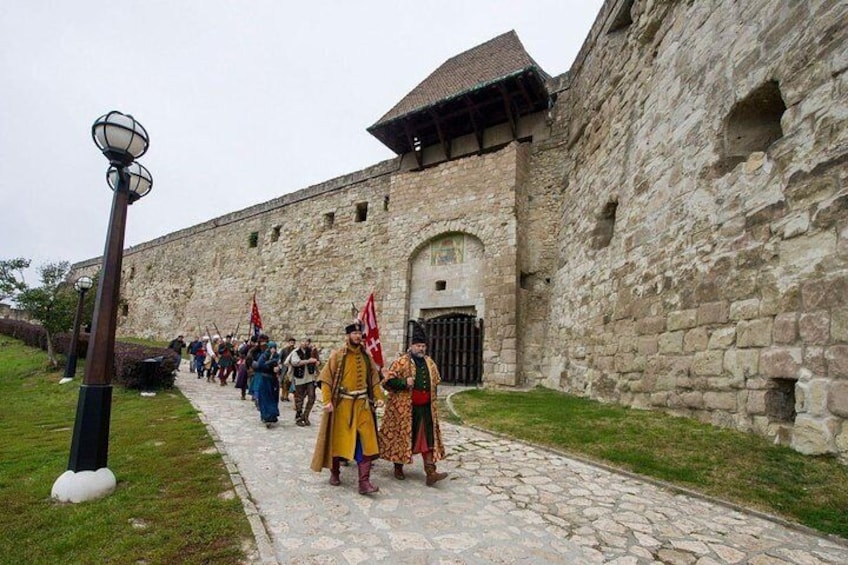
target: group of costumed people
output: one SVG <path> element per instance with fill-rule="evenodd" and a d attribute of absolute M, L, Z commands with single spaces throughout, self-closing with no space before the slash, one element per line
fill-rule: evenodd
<path fill-rule="evenodd" d="M 440 429 L 436 400 L 440 376 L 435 362 L 426 355 L 426 336 L 422 327 L 415 323 L 410 347 L 406 353 L 381 370 L 371 358 L 362 342 L 362 327 L 358 322 L 345 327 L 346 338 L 344 346 L 332 352 L 319 377 L 324 410 L 311 465 L 313 471 L 330 470 L 329 485 L 341 485 L 341 465 L 357 462 L 359 494 L 370 494 L 380 491 L 370 480 L 372 462 L 379 457 L 394 463 L 394 477 L 399 480 L 405 480 L 404 465 L 411 463 L 413 454 L 422 454 L 427 486 L 432 486 L 448 475 L 437 471 L 436 462 L 444 458 L 445 452 Z M 379 430 L 377 424 L 376 407 L 385 402 L 385 409 Z"/>
<path fill-rule="evenodd" d="M 235 387 L 240 389 L 243 400 L 248 389 L 259 411 L 261 421 L 269 428 L 274 426 L 279 420 L 279 400 L 288 400 L 290 392 L 294 392 L 295 404 L 295 421 L 298 426 L 311 426 L 309 418 L 315 399 L 315 378 L 319 362 L 317 348 L 312 346 L 310 339 L 304 338 L 298 348 L 294 346 L 295 340 L 290 337 L 288 346 L 279 352 L 276 342 L 270 340 L 267 335 L 263 334 L 250 340 L 239 352 L 239 368 L 235 382 Z M 284 376 L 291 373 L 291 379 L 287 380 Z"/>

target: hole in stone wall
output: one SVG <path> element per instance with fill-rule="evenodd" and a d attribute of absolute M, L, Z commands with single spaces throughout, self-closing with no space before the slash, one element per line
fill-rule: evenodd
<path fill-rule="evenodd" d="M 723 135 L 723 150 L 722 161 L 725 165 L 724 170 L 730 170 L 737 164 L 745 160 L 752 152 L 765 151 L 775 141 L 783 136 L 781 118 L 786 109 L 777 81 L 770 81 L 757 88 L 742 100 L 735 104 L 725 120 Z"/>
<path fill-rule="evenodd" d="M 385 195 L 383 199 L 383 208 L 384 212 L 389 210 L 390 196 L 389 195 Z"/>
<path fill-rule="evenodd" d="M 333 212 L 329 212 L 324 214 L 324 227 L 325 229 L 332 228 L 334 224 L 334 221 L 335 215 Z"/>
<path fill-rule="evenodd" d="M 607 203 L 602 210 L 599 218 L 593 233 L 593 241 L 592 245 L 594 249 L 601 249 L 607 247 L 610 243 L 614 234 L 614 230 L 618 203 L 616 199 Z"/>
<path fill-rule="evenodd" d="M 766 416 L 772 421 L 777 422 L 794 422 L 796 414 L 795 407 L 795 387 L 796 381 L 793 379 L 770 379 L 770 384 L 774 387 L 766 392 L 765 399 Z"/>
<path fill-rule="evenodd" d="M 249 247 L 252 248 L 256 248 L 258 245 L 258 232 L 251 232 L 249 236 Z"/>
<path fill-rule="evenodd" d="M 626 28 L 633 23 L 631 12 L 634 4 L 634 0 L 625 0 L 622 4 L 615 16 L 609 28 L 608 33 L 612 33 Z"/>
<path fill-rule="evenodd" d="M 121 306 L 121 315 L 124 316 L 128 316 L 128 304 L 126 303 L 122 303 Z"/>
<path fill-rule="evenodd" d="M 362 222 L 366 221 L 368 212 L 368 202 L 363 202 L 356 205 L 356 213 L 355 222 Z"/>
<path fill-rule="evenodd" d="M 272 230 L 271 239 L 272 243 L 278 241 L 280 237 L 281 227 L 279 226 L 274 226 Z"/>
<path fill-rule="evenodd" d="M 438 291 L 442 291 L 446 290 L 446 281 L 442 280 L 439 280 L 435 282 L 435 290 Z"/>

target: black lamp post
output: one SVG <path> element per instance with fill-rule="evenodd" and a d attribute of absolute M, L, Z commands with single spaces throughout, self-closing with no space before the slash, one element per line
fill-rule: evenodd
<path fill-rule="evenodd" d="M 113 491 L 117 481 L 107 466 L 112 391 L 111 380 L 120 286 L 120 280 L 127 207 L 148 193 L 152 187 L 152 178 L 148 170 L 134 160 L 146 153 L 149 142 L 147 132 L 132 116 L 113 111 L 97 119 L 92 127 L 92 136 L 95 143 L 111 163 L 106 178 L 114 193 L 110 219 L 96 299 L 83 383 L 80 391 L 71 447 L 68 469 L 54 484 L 52 495 L 62 501 L 79 502 L 105 496 Z"/>
<path fill-rule="evenodd" d="M 93 281 L 90 277 L 82 276 L 74 283 L 74 288 L 79 294 L 78 303 L 74 321 L 73 329 L 64 377 L 60 380 L 60 384 L 64 384 L 73 380 L 76 371 L 77 361 L 77 353 L 81 320 L 84 302 L 84 295 L 93 285 Z"/>

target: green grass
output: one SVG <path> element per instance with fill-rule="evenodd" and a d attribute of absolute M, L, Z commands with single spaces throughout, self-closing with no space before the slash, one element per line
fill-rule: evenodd
<path fill-rule="evenodd" d="M 451 402 L 464 422 L 534 443 L 551 447 L 747 506 L 779 515 L 821 531 L 848 538 L 848 468 L 832 457 L 810 457 L 773 444 L 763 437 L 715 427 L 653 411 L 640 411 L 579 398 L 540 388 L 526 392 L 475 390 L 454 395 Z"/>
<path fill-rule="evenodd" d="M 66 470 L 79 390 L 79 379 L 70 385 L 57 385 L 61 373 L 45 373 L 45 353 L 0 335 L 0 505 L 0 564 L 161 563 L 233 564 L 244 559 L 244 548 L 253 542 L 251 529 L 219 455 L 191 405 L 178 391 L 166 391 L 149 398 L 115 386 L 113 393 L 108 466 L 118 478 L 115 493 L 99 500 L 76 504 L 62 504 L 51 499 L 50 492 L 55 479 Z"/>

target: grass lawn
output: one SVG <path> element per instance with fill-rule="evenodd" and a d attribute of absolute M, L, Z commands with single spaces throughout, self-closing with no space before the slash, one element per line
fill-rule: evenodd
<path fill-rule="evenodd" d="M 115 493 L 99 500 L 78 504 L 61 504 L 50 498 L 52 484 L 67 467 L 82 370 L 82 359 L 75 383 L 58 386 L 62 373 L 45 371 L 46 353 L 5 336 L 0 336 L 0 509 L 0 563 L 101 564 L 111 563 L 164 564 L 175 563 L 232 564 L 244 560 L 245 549 L 254 545 L 251 529 L 219 454 L 188 401 L 177 390 L 161 392 L 154 397 L 141 397 L 139 393 L 114 387 L 108 465 L 118 479 Z"/>
<path fill-rule="evenodd" d="M 464 422 L 530 442 L 547 446 L 744 505 L 782 516 L 818 530 L 848 538 L 848 466 L 839 464 L 835 458 L 804 456 L 788 448 L 776 446 L 765 438 L 733 430 L 722 429 L 653 411 L 642 411 L 593 401 L 539 388 L 528 392 L 473 390 L 454 395 L 451 402 Z"/>

